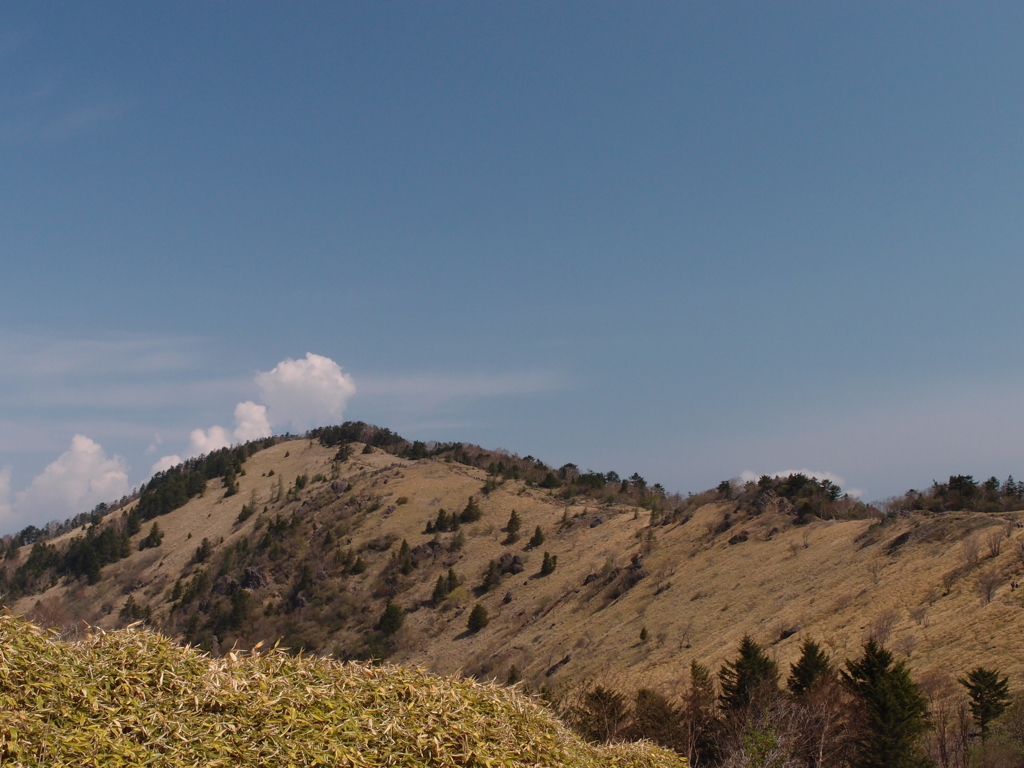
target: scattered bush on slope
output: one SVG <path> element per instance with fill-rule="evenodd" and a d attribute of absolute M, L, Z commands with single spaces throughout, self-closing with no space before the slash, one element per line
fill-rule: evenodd
<path fill-rule="evenodd" d="M 686 766 L 679 756 L 645 744 L 598 747 L 586 744 L 561 725 L 545 708 L 514 690 L 389 666 L 364 666 L 273 651 L 262 655 L 227 655 L 218 661 L 145 630 L 128 629 L 94 636 L 81 643 L 67 644 L 21 619 L 0 615 L 0 764 L 14 766 L 91 766 L 123 764 L 169 766 L 525 766 Z"/>

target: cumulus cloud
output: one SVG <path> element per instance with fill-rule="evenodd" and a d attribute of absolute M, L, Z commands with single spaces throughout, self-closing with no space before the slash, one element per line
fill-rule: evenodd
<path fill-rule="evenodd" d="M 757 473 L 747 470 L 741 474 L 740 479 L 743 483 L 757 481 L 762 474 L 766 474 L 774 478 L 782 478 L 797 474 L 802 474 L 820 481 L 828 480 L 841 488 L 852 497 L 860 498 L 862 491 L 858 489 L 846 488 L 844 479 L 831 471 L 817 471 L 804 468 L 805 469 L 792 469 L 771 473 Z"/>
<path fill-rule="evenodd" d="M 212 452 L 231 445 L 231 440 L 225 428 L 215 425 L 206 430 L 199 428 L 192 431 L 190 435 L 190 454 L 195 456 Z"/>
<path fill-rule="evenodd" d="M 351 376 L 343 372 L 340 366 L 329 358 L 307 352 L 305 359 L 294 360 L 287 358 L 270 371 L 258 374 L 254 379 L 268 408 L 270 422 L 279 425 L 290 424 L 293 429 L 300 431 L 322 424 L 339 421 L 349 398 L 357 391 Z"/>
<path fill-rule="evenodd" d="M 236 406 L 234 414 L 236 427 L 233 434 L 236 441 L 243 442 L 267 437 L 272 434 L 270 424 L 268 419 L 266 406 L 259 405 L 251 401 L 245 401 Z"/>
<path fill-rule="evenodd" d="M 190 433 L 190 455 L 195 456 L 212 452 L 231 445 L 270 436 L 272 433 L 268 419 L 266 406 L 260 405 L 248 400 L 237 405 L 234 413 L 236 429 L 230 433 L 223 427 L 215 425 L 206 430 L 197 428 Z M 160 466 L 164 469 L 175 464 L 165 464 L 171 459 L 177 459 L 177 464 L 182 460 L 176 456 L 165 456 L 154 465 L 154 471 L 158 471 L 155 467 Z"/>
<path fill-rule="evenodd" d="M 108 457 L 100 445 L 87 437 L 79 434 L 73 437 L 70 448 L 44 469 L 25 490 L 17 493 L 13 507 L 18 516 L 62 518 L 87 510 L 102 501 L 111 501 L 127 494 L 129 490 L 127 468 L 124 459 L 116 455 Z"/>
<path fill-rule="evenodd" d="M 182 463 L 183 459 L 176 454 L 162 457 L 151 466 L 151 473 L 155 474 L 163 471 Z"/>

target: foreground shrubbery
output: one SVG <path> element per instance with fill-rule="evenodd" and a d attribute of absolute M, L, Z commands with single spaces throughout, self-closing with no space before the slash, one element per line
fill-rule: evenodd
<path fill-rule="evenodd" d="M 685 761 L 658 748 L 636 745 L 595 747 L 580 740 L 553 718 L 545 708 L 516 691 L 391 667 L 362 666 L 275 652 L 213 659 L 147 631 L 121 630 L 69 645 L 10 615 L 0 616 L 0 764 L 7 766 L 97 766 L 104 765 L 211 766 L 527 766 L 683 766 Z"/>

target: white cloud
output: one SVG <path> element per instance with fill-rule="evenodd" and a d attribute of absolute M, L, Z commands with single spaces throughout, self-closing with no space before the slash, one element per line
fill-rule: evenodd
<path fill-rule="evenodd" d="M 0 469 L 0 526 L 6 526 L 9 520 L 12 516 L 12 510 L 10 498 L 11 466 Z"/>
<path fill-rule="evenodd" d="M 743 483 L 756 482 L 762 474 L 766 474 L 774 478 L 782 478 L 797 474 L 802 474 L 820 481 L 828 480 L 841 488 L 846 493 L 853 497 L 859 498 L 863 492 L 857 489 L 845 488 L 845 480 L 831 471 L 818 471 L 805 469 L 792 469 L 771 473 L 756 473 L 746 469 L 739 478 Z"/>
<path fill-rule="evenodd" d="M 226 430 L 222 427 L 214 425 L 207 430 L 198 428 L 192 431 L 190 437 L 190 455 L 196 456 L 209 453 L 231 445 L 231 441 Z"/>
<path fill-rule="evenodd" d="M 154 474 L 163 471 L 182 463 L 183 459 L 177 455 L 171 455 L 162 457 L 151 466 L 151 473 Z"/>
<path fill-rule="evenodd" d="M 348 399 L 357 391 L 351 376 L 343 372 L 339 365 L 329 358 L 307 352 L 306 359 L 293 360 L 289 358 L 281 362 L 271 371 L 258 374 L 254 379 L 269 410 L 270 422 L 277 425 L 290 424 L 294 430 L 300 431 L 322 424 L 340 421 Z"/>
<path fill-rule="evenodd" d="M 237 405 L 234 413 L 236 428 L 230 435 L 225 428 L 215 425 L 206 430 L 196 428 L 190 433 L 190 455 L 195 456 L 212 452 L 231 445 L 270 436 L 272 432 L 266 415 L 267 411 L 266 407 L 250 401 L 245 401 Z M 176 456 L 166 456 L 152 466 L 154 472 L 174 465 L 165 463 L 173 458 L 180 464 L 181 459 Z"/>
<path fill-rule="evenodd" d="M 267 408 L 250 401 L 245 401 L 236 406 L 234 414 L 236 427 L 233 434 L 236 441 L 244 442 L 270 436 L 272 432 L 267 416 Z"/>
<path fill-rule="evenodd" d="M 127 468 L 124 460 L 119 456 L 108 457 L 98 443 L 77 433 L 72 439 L 70 448 L 43 470 L 25 490 L 17 493 L 13 510 L 20 516 L 34 517 L 63 518 L 87 510 L 102 501 L 110 501 L 127 494 L 129 490 Z"/>

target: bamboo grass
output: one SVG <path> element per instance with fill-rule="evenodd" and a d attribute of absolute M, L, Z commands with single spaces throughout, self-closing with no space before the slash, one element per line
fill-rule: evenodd
<path fill-rule="evenodd" d="M 600 747 L 583 742 L 540 705 L 516 690 L 391 666 L 368 666 L 312 657 L 295 657 L 279 650 L 214 659 L 140 627 L 94 635 L 73 644 L 18 618 L 0 615 L 0 765 L 88 768 L 94 766 L 202 766 L 206 768 L 272 767 L 485 766 L 516 768 L 523 766 L 557 766 L 643 768 L 686 766 L 683 758 L 645 743 Z"/>

